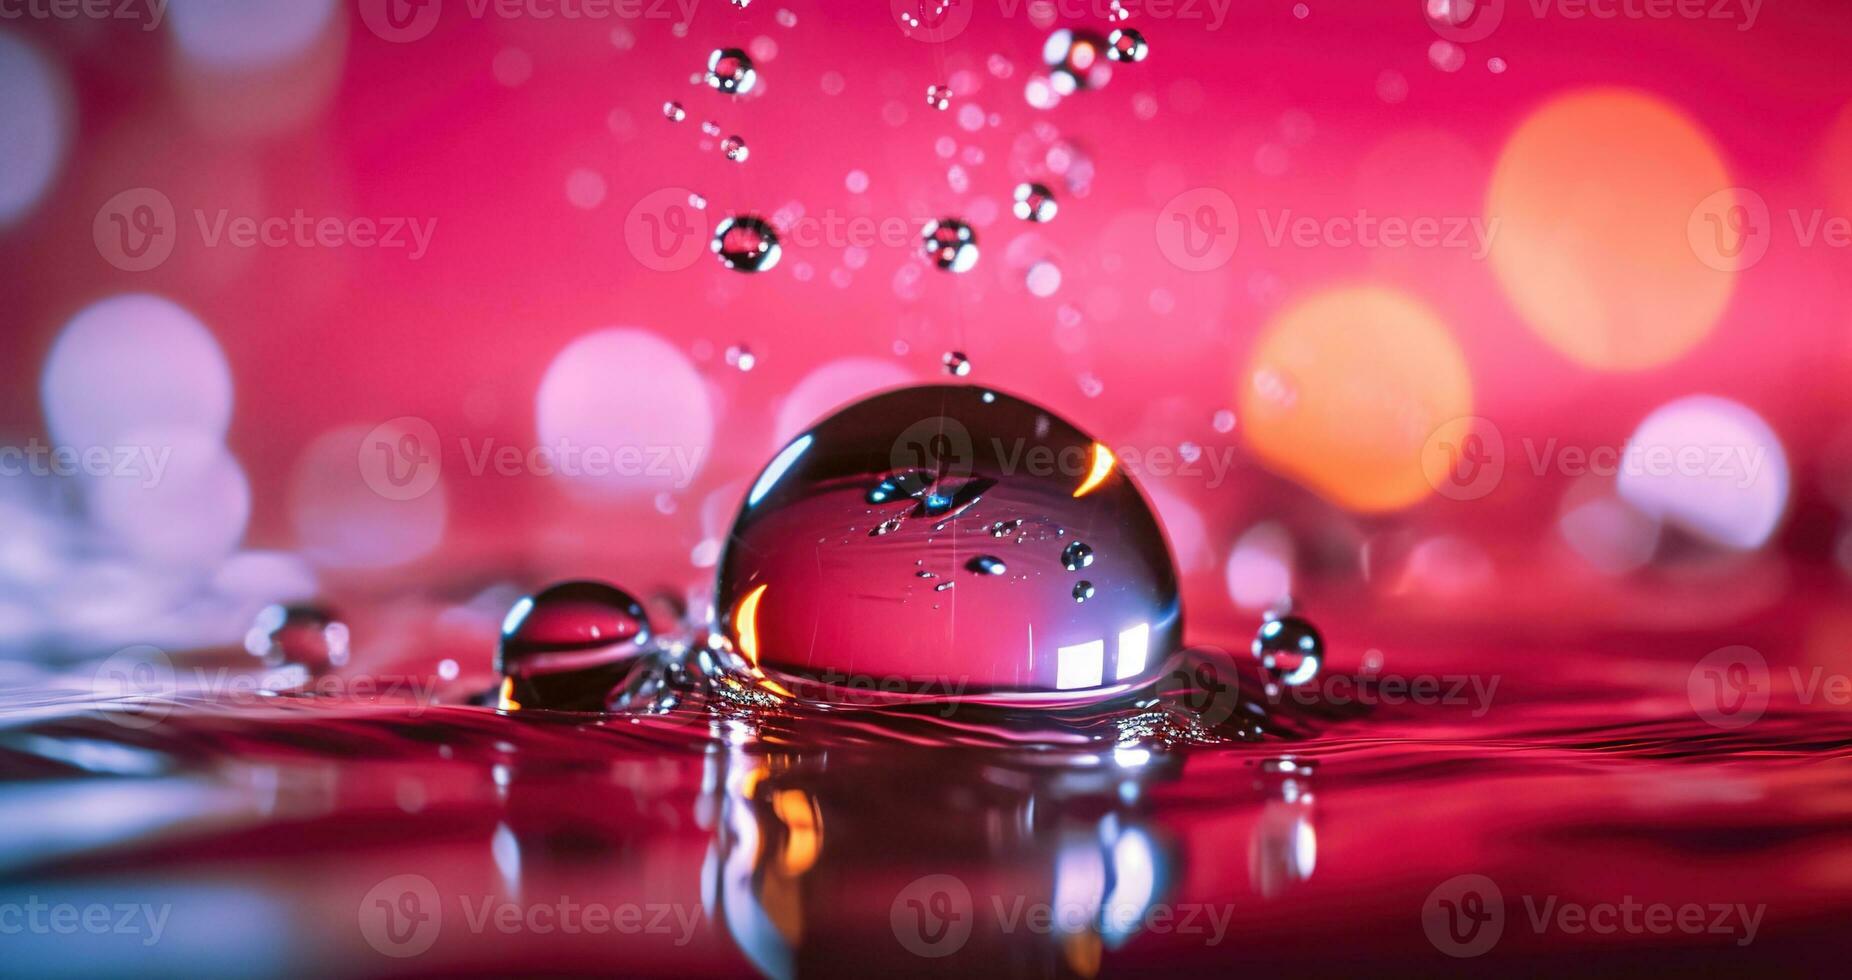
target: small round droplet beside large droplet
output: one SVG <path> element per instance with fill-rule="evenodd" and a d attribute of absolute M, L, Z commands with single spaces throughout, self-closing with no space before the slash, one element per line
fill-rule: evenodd
<path fill-rule="evenodd" d="M 724 155 L 731 161 L 742 163 L 746 161 L 749 155 L 749 149 L 743 138 L 737 135 L 731 135 L 722 140 L 720 147 Z"/>
<path fill-rule="evenodd" d="M 277 605 L 267 606 L 259 613 L 245 638 L 245 649 L 271 667 L 298 665 L 317 675 L 343 666 L 349 661 L 349 628 L 329 609 L 311 605 Z"/>
<path fill-rule="evenodd" d="M 1024 182 L 1017 185 L 1014 192 L 1013 212 L 1018 219 L 1039 223 L 1049 221 L 1056 215 L 1058 207 L 1054 194 L 1046 185 L 1035 182 Z"/>
<path fill-rule="evenodd" d="M 1127 28 L 1113 30 L 1108 38 L 1108 54 L 1112 60 L 1124 62 L 1138 62 L 1144 60 L 1148 52 L 1148 46 L 1142 33 L 1135 29 Z"/>
<path fill-rule="evenodd" d="M 781 247 L 776 233 L 768 222 L 753 214 L 730 216 L 717 227 L 712 242 L 712 250 L 725 267 L 744 272 L 768 271 L 776 265 L 781 255 Z"/>
<path fill-rule="evenodd" d="M 678 102 L 674 101 L 666 101 L 663 107 L 663 113 L 666 119 L 672 122 L 682 122 L 686 116 L 685 108 Z"/>
<path fill-rule="evenodd" d="M 1285 615 L 1266 620 L 1260 627 L 1252 644 L 1252 652 L 1273 679 L 1286 686 L 1298 686 L 1311 680 L 1319 670 L 1324 652 L 1323 638 L 1311 623 L 1297 616 Z"/>
<path fill-rule="evenodd" d="M 1092 548 L 1084 542 L 1074 540 L 1063 549 L 1061 557 L 1063 566 L 1070 571 L 1077 571 L 1092 565 L 1094 561 L 1094 553 Z"/>
<path fill-rule="evenodd" d="M 971 368 L 971 363 L 969 359 L 962 351 L 949 351 L 942 357 L 942 362 L 945 372 L 950 375 L 960 377 L 969 375 Z"/>
<path fill-rule="evenodd" d="M 505 619 L 495 664 L 503 679 L 496 703 L 505 710 L 534 709 L 589 711 L 603 710 L 607 696 L 635 666 L 651 635 L 645 607 L 630 594 L 607 584 L 590 581 L 571 581 L 557 584 L 519 601 Z"/>
<path fill-rule="evenodd" d="M 1084 602 L 1093 597 L 1095 593 L 1095 586 L 1089 581 L 1083 580 L 1076 583 L 1072 591 L 1073 596 L 1076 602 Z"/>
<path fill-rule="evenodd" d="M 716 600 L 722 630 L 744 660 L 787 689 L 826 700 L 845 682 L 865 704 L 863 677 L 885 692 L 947 696 L 937 679 L 951 673 L 966 682 L 961 696 L 1039 704 L 1086 704 L 1155 681 L 1181 634 L 1181 613 L 1173 566 L 1152 510 L 1109 450 L 1042 407 L 990 389 L 947 383 L 887 392 L 843 409 L 792 438 L 752 483 L 721 560 Z M 1082 528 L 1095 558 L 1083 577 L 1091 592 L 1063 564 L 1063 552 Z M 868 530 L 888 521 L 887 533 L 871 536 Z"/>
<path fill-rule="evenodd" d="M 737 48 L 718 48 L 709 55 L 706 77 L 707 82 L 711 87 L 728 94 L 745 95 L 756 85 L 757 75 L 752 61 L 745 51 Z"/>
<path fill-rule="evenodd" d="M 953 94 L 951 88 L 945 85 L 934 84 L 928 87 L 926 94 L 927 104 L 933 108 L 942 111 L 948 108 Z"/>
<path fill-rule="evenodd" d="M 974 230 L 964 221 L 954 218 L 944 218 L 929 223 L 922 232 L 922 250 L 926 257 L 936 268 L 957 273 L 966 272 L 976 264 L 979 254 Z"/>

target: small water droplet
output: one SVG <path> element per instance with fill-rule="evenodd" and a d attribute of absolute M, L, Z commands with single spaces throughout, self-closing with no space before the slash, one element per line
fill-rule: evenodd
<path fill-rule="evenodd" d="M 794 12 L 787 9 L 780 9 L 775 16 L 776 21 L 782 26 L 788 28 L 794 27 L 797 22 L 797 18 Z"/>
<path fill-rule="evenodd" d="M 988 575 L 1001 575 L 1006 573 L 1007 567 L 1001 559 L 988 555 L 979 555 L 969 560 L 966 564 L 967 569 L 976 573 Z"/>
<path fill-rule="evenodd" d="M 1068 544 L 1062 551 L 1061 560 L 1065 568 L 1070 571 L 1077 571 L 1093 564 L 1094 558 L 1094 551 L 1092 547 L 1083 542 L 1076 540 Z"/>
<path fill-rule="evenodd" d="M 945 372 L 950 375 L 961 377 L 969 375 L 971 371 L 971 363 L 969 359 L 964 353 L 957 351 L 949 351 L 942 356 L 942 362 Z"/>
<path fill-rule="evenodd" d="M 1109 56 L 1112 60 L 1124 62 L 1142 62 L 1148 54 L 1148 46 L 1142 33 L 1133 28 L 1120 28 L 1112 31 L 1108 38 Z"/>
<path fill-rule="evenodd" d="M 1233 411 L 1227 409 L 1217 410 L 1212 418 L 1212 427 L 1219 433 L 1227 433 L 1233 431 L 1236 425 L 1236 417 Z"/>
<path fill-rule="evenodd" d="M 756 365 L 756 357 L 750 349 L 744 345 L 736 344 L 728 347 L 724 355 L 726 363 L 740 371 L 745 372 L 751 371 Z"/>
<path fill-rule="evenodd" d="M 1017 218 L 1037 223 L 1046 222 L 1055 217 L 1058 207 L 1054 194 L 1046 185 L 1036 182 L 1024 182 L 1017 185 L 1014 192 L 1013 212 Z"/>
<path fill-rule="evenodd" d="M 277 605 L 266 606 L 257 616 L 245 639 L 246 650 L 264 661 L 266 666 L 300 665 L 315 673 L 323 673 L 345 665 L 349 658 L 349 629 L 331 610 L 315 605 Z"/>
<path fill-rule="evenodd" d="M 993 537 L 1000 538 L 1008 537 L 1016 533 L 1023 523 L 1020 519 L 995 522 L 991 527 L 990 532 Z"/>
<path fill-rule="evenodd" d="M 705 210 L 707 202 L 704 197 L 697 193 L 691 192 L 688 197 L 688 201 L 691 206 L 697 209 Z"/>
<path fill-rule="evenodd" d="M 926 92 L 926 101 L 928 105 L 937 110 L 943 111 L 949 107 L 953 94 L 952 89 L 948 85 L 934 84 L 929 86 Z"/>
<path fill-rule="evenodd" d="M 974 230 L 964 221 L 954 218 L 944 218 L 928 223 L 922 233 L 922 250 L 927 259 L 938 269 L 959 273 L 966 272 L 976 264 L 979 254 Z"/>
<path fill-rule="evenodd" d="M 1082 580 L 1075 584 L 1072 594 L 1076 603 L 1082 603 L 1091 598 L 1095 593 L 1095 587 L 1090 581 Z"/>
<path fill-rule="evenodd" d="M 749 149 L 744 140 L 739 135 L 731 135 L 722 141 L 720 145 L 722 151 L 729 160 L 742 163 L 746 161 L 749 155 Z"/>
<path fill-rule="evenodd" d="M 728 94 L 744 95 L 750 92 L 757 83 L 757 73 L 752 61 L 745 51 L 737 48 L 719 48 L 710 53 L 707 65 L 706 80 L 711 87 Z"/>
<path fill-rule="evenodd" d="M 731 3 L 734 8 L 742 10 L 746 9 L 752 0 L 731 0 Z"/>
<path fill-rule="evenodd" d="M 718 136 L 721 132 L 721 128 L 718 123 L 710 120 L 702 122 L 701 129 L 704 134 L 711 136 Z"/>
<path fill-rule="evenodd" d="M 1323 638 L 1311 623 L 1297 616 L 1285 615 L 1263 621 L 1250 649 L 1271 678 L 1288 687 L 1301 685 L 1311 680 L 1319 670 L 1324 652 Z"/>
<path fill-rule="evenodd" d="M 1072 30 L 1064 28 L 1053 32 L 1043 46 L 1043 60 L 1050 70 L 1049 83 L 1057 95 L 1064 95 L 1078 90 L 1102 86 L 1110 77 L 1110 69 L 1101 55 L 1109 48 L 1105 37 L 1091 30 Z"/>
<path fill-rule="evenodd" d="M 643 605 L 628 593 L 599 581 L 571 581 L 553 585 L 517 603 L 505 620 L 494 666 L 505 677 L 497 704 L 504 709 L 602 710 L 608 696 L 639 661 L 652 632 Z"/>
<path fill-rule="evenodd" d="M 725 267 L 744 272 L 757 272 L 768 271 L 776 265 L 781 255 L 781 247 L 777 236 L 770 224 L 755 215 L 745 214 L 727 218 L 717 227 L 711 245 L 712 250 Z"/>
<path fill-rule="evenodd" d="M 933 476 L 925 471 L 909 470 L 887 475 L 866 493 L 866 501 L 871 504 L 880 504 L 902 498 L 916 498 L 923 494 L 933 483 Z"/>
<path fill-rule="evenodd" d="M 1201 446 L 1195 442 L 1186 440 L 1179 445 L 1178 452 L 1181 459 L 1186 463 L 1195 463 L 1200 459 L 1202 451 Z"/>
<path fill-rule="evenodd" d="M 663 113 L 666 119 L 672 122 L 681 122 L 687 117 L 684 107 L 677 101 L 666 101 L 663 107 Z"/>
<path fill-rule="evenodd" d="M 924 569 L 920 569 L 915 572 L 916 577 L 923 579 L 932 579 L 937 578 L 937 574 Z"/>
<path fill-rule="evenodd" d="M 953 588 L 955 584 L 954 582 L 948 580 L 939 584 L 934 587 L 934 592 L 942 592 L 947 591 Z"/>
<path fill-rule="evenodd" d="M 898 529 L 904 520 L 903 516 L 896 516 L 883 521 L 869 532 L 870 537 L 884 536 Z"/>

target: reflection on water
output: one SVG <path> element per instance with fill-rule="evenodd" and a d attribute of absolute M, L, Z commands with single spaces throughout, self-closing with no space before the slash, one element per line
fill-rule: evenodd
<path fill-rule="evenodd" d="M 173 684 L 157 699 L 114 688 L 102 700 L 81 674 L 0 694 L 0 920 L 12 967 L 43 976 L 106 972 L 451 974 L 460 971 L 788 976 L 943 972 L 1054 976 L 1273 968 L 1418 973 L 1461 958 L 1533 971 L 1598 954 L 1615 969 L 1821 967 L 1839 946 L 1834 925 L 1852 908 L 1852 793 L 1844 772 L 1852 726 L 1832 700 L 1778 685 L 1749 724 L 1693 697 L 1690 664 L 1621 650 L 1574 662 L 1517 663 L 1488 676 L 1472 657 L 1430 660 L 1417 672 L 1377 656 L 1357 676 L 1324 671 L 1312 685 L 1271 689 L 1256 662 L 1197 647 L 1145 691 L 1073 714 L 937 705 L 808 706 L 771 699 L 686 636 L 669 639 L 617 714 L 471 708 L 467 696 L 495 687 L 488 665 L 456 677 L 454 660 L 293 689 L 274 686 L 240 650 L 222 673 L 207 659 L 173 658 Z M 1730 907 L 1726 931 L 1577 930 L 1577 918 L 1641 908 Z"/>

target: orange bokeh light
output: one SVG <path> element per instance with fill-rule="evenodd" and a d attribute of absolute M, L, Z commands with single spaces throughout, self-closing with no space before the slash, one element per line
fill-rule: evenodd
<path fill-rule="evenodd" d="M 1436 429 L 1473 413 L 1472 383 L 1465 356 L 1439 317 L 1416 299 L 1386 287 L 1362 286 L 1327 290 L 1288 308 L 1274 320 L 1255 348 L 1239 397 L 1247 441 L 1264 463 L 1346 508 L 1368 512 L 1394 510 L 1422 500 L 1434 488 L 1423 468 L 1423 448 Z"/>
<path fill-rule="evenodd" d="M 1692 119 L 1655 96 L 1627 89 L 1602 87 L 1560 96 L 1537 110 L 1510 136 L 1494 169 L 1486 203 L 1487 222 L 1493 222 L 1491 257 L 1500 285 L 1526 322 L 1550 344 L 1580 364 L 1604 370 L 1639 370 L 1672 362 L 1704 338 L 1719 319 L 1732 292 L 1734 272 L 1698 255 L 1703 234 L 1734 235 L 1736 231 L 1703 227 L 1700 204 L 1731 187 L 1730 177 L 1713 143 Z M 1720 242 L 1722 254 L 1734 254 L 1741 241 Z"/>

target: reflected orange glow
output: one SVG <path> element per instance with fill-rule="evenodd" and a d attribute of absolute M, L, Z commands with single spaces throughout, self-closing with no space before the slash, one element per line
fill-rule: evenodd
<path fill-rule="evenodd" d="M 1085 480 L 1071 495 L 1075 498 L 1079 498 L 1096 489 L 1110 474 L 1116 462 L 1116 456 L 1105 446 L 1096 442 L 1093 446 L 1091 469 Z"/>
<path fill-rule="evenodd" d="M 510 711 L 520 710 L 523 706 L 513 698 L 514 682 L 513 677 L 504 677 L 498 694 L 497 705 L 498 709 Z"/>
<path fill-rule="evenodd" d="M 815 864 L 820 850 L 822 835 L 821 818 L 812 800 L 801 789 L 778 790 L 772 797 L 773 811 L 789 831 L 781 857 L 782 867 L 785 873 L 792 876 L 802 875 Z"/>
<path fill-rule="evenodd" d="M 1433 489 L 1423 470 L 1422 450 L 1433 431 L 1473 412 L 1471 375 L 1462 351 L 1437 315 L 1415 299 L 1385 287 L 1364 286 L 1327 290 L 1288 308 L 1275 319 L 1257 343 L 1238 397 L 1247 440 L 1262 462 L 1348 509 L 1371 512 L 1399 509 L 1423 499 Z"/>
<path fill-rule="evenodd" d="M 1528 325 L 1550 344 L 1582 365 L 1605 370 L 1637 370 L 1668 363 L 1683 355 L 1708 334 L 1727 305 L 1735 281 L 1727 260 L 1744 249 L 1743 235 L 1755 233 L 1734 216 L 1696 213 L 1701 202 L 1732 186 L 1716 147 L 1692 119 L 1657 97 L 1629 89 L 1601 88 L 1561 96 L 1533 113 L 1507 141 L 1492 176 L 1486 207 L 1494 268 L 1504 292 Z"/>
<path fill-rule="evenodd" d="M 763 584 L 753 590 L 742 599 L 736 611 L 734 625 L 740 651 L 754 667 L 758 668 L 758 656 L 759 650 L 756 620 L 759 604 L 769 585 Z"/>

